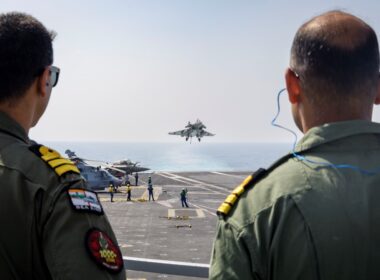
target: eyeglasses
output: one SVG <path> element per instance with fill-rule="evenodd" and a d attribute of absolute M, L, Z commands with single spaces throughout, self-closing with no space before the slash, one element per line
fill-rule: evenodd
<path fill-rule="evenodd" d="M 52 87 L 55 87 L 57 85 L 59 77 L 60 69 L 58 67 L 54 66 L 50 66 L 49 69 L 49 82 Z"/>

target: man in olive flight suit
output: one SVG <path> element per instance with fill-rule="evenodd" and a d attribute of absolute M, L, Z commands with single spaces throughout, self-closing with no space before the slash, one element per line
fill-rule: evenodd
<path fill-rule="evenodd" d="M 75 165 L 70 161 L 61 157 L 57 152 L 29 140 L 28 135 L 30 128 L 35 126 L 47 107 L 52 88 L 58 83 L 59 69 L 53 66 L 53 51 L 52 46 L 53 34 L 47 31 L 41 23 L 31 16 L 19 13 L 0 14 L 0 226 L 0 279 L 126 279 L 122 257 L 113 232 L 96 194 L 86 189 L 86 185 Z"/>
<path fill-rule="evenodd" d="M 373 105 L 380 103 L 379 60 L 379 49 L 376 35 L 372 28 L 355 16 L 339 11 L 331 11 L 316 17 L 302 25 L 296 34 L 291 51 L 290 68 L 286 70 L 285 80 L 295 122 L 301 131 L 305 134 L 292 153 L 284 157 L 267 170 L 259 170 L 235 189 L 218 210 L 219 220 L 211 258 L 210 279 L 380 279 L 380 124 L 371 122 Z"/>

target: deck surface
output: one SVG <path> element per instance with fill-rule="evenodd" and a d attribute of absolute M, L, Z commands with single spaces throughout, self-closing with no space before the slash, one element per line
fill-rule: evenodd
<path fill-rule="evenodd" d="M 212 244 L 215 233 L 217 219 L 216 210 L 230 192 L 251 173 L 245 172 L 186 172 L 181 173 L 159 172 L 153 174 L 140 174 L 139 186 L 133 186 L 132 193 L 132 201 L 127 201 L 125 187 L 120 188 L 121 193 L 116 193 L 114 197 L 115 202 L 111 203 L 109 194 L 104 192 L 98 194 L 107 215 L 115 232 L 123 255 L 131 257 L 209 264 Z M 201 279 L 196 278 L 132 271 L 127 271 L 128 279 Z M 155 197 L 155 201 L 146 201 L 148 197 L 146 183 L 149 175 L 152 176 Z M 189 208 L 182 208 L 180 200 L 180 193 L 183 188 L 187 188 Z M 134 177 L 129 180 L 134 184 Z"/>

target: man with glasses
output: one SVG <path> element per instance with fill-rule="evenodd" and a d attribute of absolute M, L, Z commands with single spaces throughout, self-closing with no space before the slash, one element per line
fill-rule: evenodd
<path fill-rule="evenodd" d="M 380 124 L 371 121 L 374 104 L 380 104 L 379 49 L 376 33 L 370 26 L 355 16 L 339 11 L 331 11 L 316 17 L 302 25 L 295 36 L 291 51 L 290 67 L 286 70 L 285 81 L 295 123 L 305 135 L 291 153 L 283 157 L 267 170 L 259 170 L 235 189 L 218 210 L 219 222 L 211 258 L 210 279 L 380 279 Z"/>
<path fill-rule="evenodd" d="M 70 160 L 61 157 L 59 153 L 45 146 L 37 144 L 28 138 L 29 130 L 38 123 L 48 104 L 53 87 L 57 85 L 60 71 L 58 67 L 52 66 L 53 58 L 52 41 L 55 35 L 48 31 L 41 23 L 31 16 L 20 13 L 0 14 L 0 210 L 0 279 L 126 279 L 122 257 L 114 234 L 96 194 L 86 189 L 86 185 L 77 168 Z"/>

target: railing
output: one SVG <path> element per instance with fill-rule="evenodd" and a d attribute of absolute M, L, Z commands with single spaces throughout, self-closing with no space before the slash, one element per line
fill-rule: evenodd
<path fill-rule="evenodd" d="M 167 274 L 182 276 L 197 277 L 204 278 L 208 278 L 209 264 L 200 264 L 196 263 L 182 262 L 162 260 L 141 258 L 127 257 L 123 257 L 125 269 L 128 270 L 141 271 L 154 273 Z"/>

